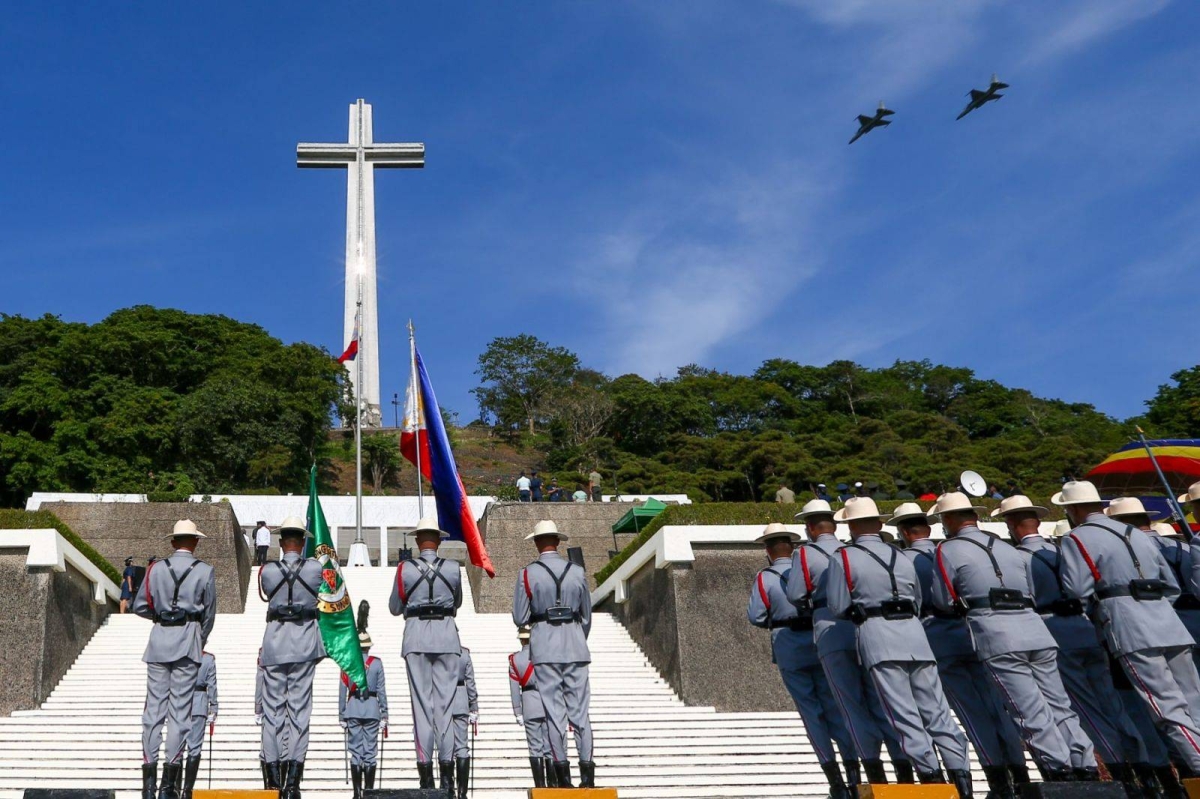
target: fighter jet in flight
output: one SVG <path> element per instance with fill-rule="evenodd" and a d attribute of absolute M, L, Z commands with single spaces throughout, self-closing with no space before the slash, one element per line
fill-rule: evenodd
<path fill-rule="evenodd" d="M 858 130 L 848 144 L 852 144 L 865 134 L 878 127 L 890 125 L 891 121 L 884 118 L 894 114 L 895 112 L 886 108 L 882 100 L 879 105 L 878 109 L 873 117 L 869 117 L 865 115 L 858 115 L 857 120 L 860 126 Z"/>
<path fill-rule="evenodd" d="M 987 90 L 983 91 L 973 89 L 969 91 L 970 101 L 961 113 L 955 119 L 960 120 L 970 112 L 980 108 L 986 103 L 1000 99 L 1004 95 L 997 93 L 1002 89 L 1007 89 L 1009 85 L 998 80 L 997 75 L 993 73 L 990 84 Z"/>

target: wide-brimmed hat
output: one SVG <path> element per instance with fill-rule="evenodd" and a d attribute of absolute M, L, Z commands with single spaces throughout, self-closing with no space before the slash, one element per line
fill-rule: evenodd
<path fill-rule="evenodd" d="M 758 544 L 765 544 L 772 539 L 785 538 L 791 543 L 799 543 L 803 540 L 801 536 L 795 532 L 789 531 L 783 523 L 774 522 L 767 525 L 762 535 L 755 539 L 753 543 Z"/>
<path fill-rule="evenodd" d="M 422 532 L 437 532 L 441 540 L 450 539 L 450 534 L 439 527 L 438 517 L 434 516 L 428 516 L 420 519 L 411 534 L 415 536 Z"/>
<path fill-rule="evenodd" d="M 531 636 L 531 631 L 529 626 L 523 626 L 518 629 L 518 639 L 527 641 Z"/>
<path fill-rule="evenodd" d="M 174 525 L 173 530 L 167 537 L 171 539 L 178 537 L 194 537 L 202 540 L 208 536 L 198 530 L 196 525 L 190 518 L 177 521 Z"/>
<path fill-rule="evenodd" d="M 900 522 L 913 519 L 927 519 L 927 514 L 916 502 L 905 502 L 895 508 L 891 517 L 886 523 L 889 525 L 895 526 Z"/>
<path fill-rule="evenodd" d="M 1184 494 L 1179 496 L 1176 500 L 1182 504 L 1193 502 L 1200 501 L 1200 482 L 1195 482 L 1189 486 L 1188 491 Z"/>
<path fill-rule="evenodd" d="M 1167 537 L 1177 535 L 1177 532 L 1173 525 L 1165 522 L 1156 522 L 1151 525 L 1160 536 Z"/>
<path fill-rule="evenodd" d="M 1058 538 L 1065 536 L 1073 529 L 1071 522 L 1066 519 L 1056 521 L 1052 533 L 1053 537 Z"/>
<path fill-rule="evenodd" d="M 290 532 L 299 532 L 303 534 L 305 538 L 311 538 L 314 536 L 307 528 L 305 520 L 295 516 L 288 516 L 282 523 L 277 531 L 281 537 Z"/>
<path fill-rule="evenodd" d="M 846 501 L 844 506 L 834 514 L 834 520 L 838 522 L 845 522 L 886 518 L 886 514 L 880 512 L 874 500 L 868 497 L 852 497 Z"/>
<path fill-rule="evenodd" d="M 1043 519 L 1049 514 L 1049 510 L 1042 506 L 1034 505 L 1026 495 L 1015 494 L 1002 500 L 999 507 L 991 511 L 990 516 L 995 517 L 1002 517 L 1012 513 L 1021 512 L 1035 512 L 1038 519 Z"/>
<path fill-rule="evenodd" d="M 1146 516 L 1150 519 L 1159 518 L 1164 514 L 1146 509 L 1140 499 L 1135 497 L 1121 497 L 1111 501 L 1104 513 L 1113 518 L 1123 518 L 1133 516 Z"/>
<path fill-rule="evenodd" d="M 798 513 L 794 514 L 795 519 L 803 521 L 811 516 L 820 515 L 833 515 L 833 511 L 828 501 L 821 499 L 814 499 L 807 502 Z"/>
<path fill-rule="evenodd" d="M 1103 502 L 1094 484 L 1088 481 L 1069 481 L 1064 483 L 1061 491 L 1054 494 L 1051 499 L 1052 503 L 1059 506 L 1065 506 L 1081 504 L 1099 504 Z"/>
<path fill-rule="evenodd" d="M 562 541 L 569 541 L 569 535 L 559 531 L 554 521 L 550 520 L 543 520 L 536 523 L 533 531 L 525 537 L 525 540 L 530 540 L 544 536 L 554 536 L 558 538 Z"/>
<path fill-rule="evenodd" d="M 364 631 L 358 635 L 360 647 L 366 648 L 374 646 L 369 633 Z"/>
<path fill-rule="evenodd" d="M 961 511 L 973 511 L 977 514 L 985 512 L 987 508 L 972 504 L 970 499 L 962 492 L 955 491 L 945 493 L 939 496 L 927 513 L 930 518 L 939 518 L 943 513 Z"/>

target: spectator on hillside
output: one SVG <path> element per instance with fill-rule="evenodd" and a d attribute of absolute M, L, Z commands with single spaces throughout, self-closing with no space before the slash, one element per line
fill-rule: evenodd
<path fill-rule="evenodd" d="M 589 493 L 593 502 L 598 502 L 602 501 L 602 488 L 601 484 L 602 478 L 599 472 L 594 468 L 589 475 Z"/>
<path fill-rule="evenodd" d="M 858 497 L 869 497 L 869 493 L 866 486 L 862 481 L 856 481 L 854 484 L 854 494 Z"/>
<path fill-rule="evenodd" d="M 877 502 L 890 500 L 890 496 L 878 483 L 873 481 L 867 484 L 868 492 L 870 497 Z"/>
<path fill-rule="evenodd" d="M 121 580 L 120 613 L 126 613 L 128 610 L 128 604 L 133 599 L 135 587 L 134 583 L 137 573 L 137 569 L 133 564 L 133 556 L 125 558 L 124 565 L 124 569 Z"/>
<path fill-rule="evenodd" d="M 530 483 L 531 499 L 534 503 L 543 501 L 543 480 L 539 477 L 537 471 L 532 471 Z"/>
<path fill-rule="evenodd" d="M 520 502 L 531 502 L 531 482 L 523 470 L 516 482 L 516 486 L 518 490 L 518 498 Z"/>
<path fill-rule="evenodd" d="M 781 482 L 779 488 L 775 494 L 775 502 L 782 504 L 795 504 L 795 494 L 787 485 Z"/>
<path fill-rule="evenodd" d="M 892 499 L 899 500 L 913 500 L 916 498 L 914 494 L 908 490 L 908 483 L 902 479 L 895 479 L 894 483 L 897 489 Z"/>
<path fill-rule="evenodd" d="M 1009 480 L 1007 486 L 1007 490 L 1006 492 L 1007 496 L 1013 496 L 1023 494 L 1023 493 L 1015 480 Z"/>
<path fill-rule="evenodd" d="M 998 487 L 994 484 L 989 484 L 988 489 L 988 495 L 991 499 L 1000 500 L 1004 499 L 1005 495 L 1001 493 Z"/>
<path fill-rule="evenodd" d="M 816 498 L 828 502 L 834 501 L 828 492 L 826 484 L 821 483 L 816 486 Z"/>
<path fill-rule="evenodd" d="M 561 488 L 558 484 L 556 478 L 552 478 L 548 487 L 547 486 L 546 498 L 548 502 L 559 502 L 563 500 L 563 493 Z"/>
<path fill-rule="evenodd" d="M 844 502 L 852 496 L 849 490 L 849 486 L 845 483 L 839 483 L 836 487 L 838 494 L 838 501 Z"/>
<path fill-rule="evenodd" d="M 584 484 L 578 484 L 577 488 L 572 497 L 574 502 L 579 503 L 583 503 L 588 501 L 588 495 L 584 488 Z"/>
<path fill-rule="evenodd" d="M 931 502 L 936 501 L 937 497 L 936 493 L 929 491 L 919 494 L 918 501 L 925 502 Z"/>
<path fill-rule="evenodd" d="M 259 521 L 255 534 L 256 562 L 259 567 L 264 566 L 267 560 L 267 555 L 271 542 L 271 533 L 265 521 Z"/>

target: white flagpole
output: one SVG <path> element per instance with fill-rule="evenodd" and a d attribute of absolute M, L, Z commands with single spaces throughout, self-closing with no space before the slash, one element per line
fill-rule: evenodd
<path fill-rule="evenodd" d="M 408 325 L 410 340 L 411 371 L 410 380 L 410 389 L 413 393 L 413 422 L 415 429 L 415 462 L 416 466 L 419 510 L 419 517 L 424 519 L 423 502 L 423 480 L 421 466 L 421 445 L 419 436 L 421 416 L 421 405 L 420 384 L 418 380 L 418 373 L 416 355 L 414 326 L 410 318 Z"/>
<path fill-rule="evenodd" d="M 358 292 L 355 334 L 358 350 L 356 354 L 357 378 L 355 390 L 356 412 L 355 440 L 356 446 L 356 533 L 355 544 L 364 543 L 362 531 L 362 443 L 361 434 L 362 412 L 363 360 L 361 338 L 362 310 L 363 299 L 363 276 L 360 268 L 358 279 Z"/>

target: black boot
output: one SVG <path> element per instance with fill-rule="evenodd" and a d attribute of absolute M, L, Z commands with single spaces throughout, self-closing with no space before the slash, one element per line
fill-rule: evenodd
<path fill-rule="evenodd" d="M 1131 764 L 1131 767 L 1138 779 L 1143 791 L 1143 799 L 1166 799 L 1163 794 L 1163 789 L 1152 767 L 1148 763 L 1142 762 Z"/>
<path fill-rule="evenodd" d="M 888 781 L 882 760 L 877 759 L 873 760 L 862 760 L 862 766 L 866 776 L 866 782 L 873 785 L 884 784 L 888 784 Z"/>
<path fill-rule="evenodd" d="M 263 789 L 266 790 L 271 787 L 270 782 L 269 769 L 268 764 L 264 761 L 260 760 L 260 764 L 263 782 Z"/>
<path fill-rule="evenodd" d="M 304 765 L 304 761 L 290 761 L 288 764 L 287 776 L 284 789 L 281 793 L 281 799 L 302 799 L 300 789 L 300 785 L 303 777 Z"/>
<path fill-rule="evenodd" d="M 282 789 L 284 783 L 285 767 L 284 761 L 275 761 L 267 764 L 267 789 Z"/>
<path fill-rule="evenodd" d="M 1153 768 L 1154 773 L 1163 792 L 1167 799 L 1185 799 L 1187 794 L 1175 772 L 1169 764 L 1165 766 L 1157 766 Z"/>
<path fill-rule="evenodd" d="M 364 766 L 363 777 L 365 790 L 373 790 L 375 786 L 376 765 Z"/>
<path fill-rule="evenodd" d="M 457 793 L 458 799 L 467 799 L 470 779 L 471 762 L 470 758 L 456 758 L 456 767 Z"/>
<path fill-rule="evenodd" d="M 1014 794 L 1020 790 L 1014 786 L 1019 786 L 1030 783 L 1030 776 L 1028 767 L 1023 764 L 1021 765 L 1010 765 L 1007 767 L 1009 774 L 1011 783 L 1014 787 Z"/>
<path fill-rule="evenodd" d="M 893 761 L 893 767 L 896 777 L 897 784 L 915 784 L 914 775 L 914 770 L 911 761 L 903 760 Z"/>
<path fill-rule="evenodd" d="M 142 799 L 156 799 L 157 785 L 157 763 L 146 763 L 142 765 Z"/>
<path fill-rule="evenodd" d="M 1048 782 L 1073 782 L 1077 780 L 1074 770 L 1069 767 L 1053 767 L 1047 766 L 1042 769 L 1044 780 Z"/>
<path fill-rule="evenodd" d="M 921 784 L 946 784 L 946 779 L 941 769 L 927 772 L 918 771 L 917 775 Z"/>
<path fill-rule="evenodd" d="M 440 783 L 440 790 L 449 797 L 453 797 L 455 780 L 454 761 L 439 761 Z"/>
<path fill-rule="evenodd" d="M 837 762 L 832 760 L 831 762 L 821 764 L 822 769 L 826 777 L 830 787 L 829 799 L 850 799 L 850 795 Z"/>
<path fill-rule="evenodd" d="M 179 799 L 178 786 L 180 777 L 182 770 L 182 764 L 178 763 L 164 764 L 162 771 L 162 775 L 157 799 Z"/>
<path fill-rule="evenodd" d="M 569 761 L 556 762 L 553 763 L 559 788 L 573 788 Z"/>
<path fill-rule="evenodd" d="M 844 766 L 848 790 L 852 799 L 859 799 L 859 787 L 862 781 L 860 764 L 857 759 L 844 760 Z"/>
<path fill-rule="evenodd" d="M 1094 767 L 1083 767 L 1073 769 L 1075 777 L 1075 781 L 1084 782 L 1096 782 L 1100 781 L 1100 777 L 1099 768 Z"/>
<path fill-rule="evenodd" d="M 538 757 L 531 757 L 529 760 L 534 782 L 534 787 L 540 788 L 546 786 L 546 777 L 545 764 L 542 758 Z"/>
<path fill-rule="evenodd" d="M 349 766 L 352 789 L 352 799 L 363 799 L 362 789 L 363 775 L 363 770 L 360 765 L 352 764 Z"/>
<path fill-rule="evenodd" d="M 201 759 L 198 755 L 197 757 L 188 757 L 186 764 L 183 788 L 181 795 L 181 799 L 192 799 L 193 790 L 197 780 Z"/>
<path fill-rule="evenodd" d="M 580 788 L 595 788 L 595 765 L 594 761 L 587 761 L 579 760 L 580 780 Z"/>
<path fill-rule="evenodd" d="M 1119 762 L 1108 764 L 1108 769 L 1113 780 L 1120 782 L 1123 786 L 1128 799 L 1143 799 L 1143 788 L 1132 766 L 1128 763 Z"/>
<path fill-rule="evenodd" d="M 435 783 L 433 773 L 433 766 L 432 762 L 426 763 L 417 762 L 417 767 L 419 778 L 419 787 L 422 789 L 430 789 L 435 788 Z"/>
<path fill-rule="evenodd" d="M 958 793 L 960 799 L 972 799 L 973 795 L 973 788 L 970 770 L 960 769 L 948 770 L 948 774 Z"/>
<path fill-rule="evenodd" d="M 1015 793 L 1010 782 L 1010 773 L 1008 767 L 1000 765 L 982 766 L 989 788 L 986 799 L 1015 799 Z"/>

